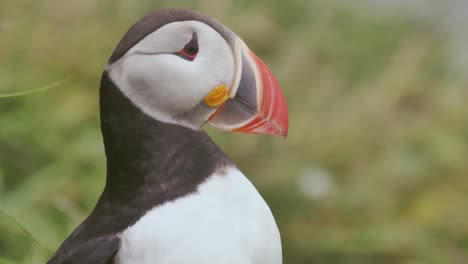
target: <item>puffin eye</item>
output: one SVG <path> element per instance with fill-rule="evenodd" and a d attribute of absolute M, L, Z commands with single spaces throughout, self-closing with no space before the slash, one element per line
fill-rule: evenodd
<path fill-rule="evenodd" d="M 197 35 L 194 33 L 192 36 L 191 40 L 185 45 L 183 49 L 182 49 L 176 54 L 179 56 L 184 59 L 191 61 L 193 61 L 197 55 L 199 50 L 198 46 Z"/>

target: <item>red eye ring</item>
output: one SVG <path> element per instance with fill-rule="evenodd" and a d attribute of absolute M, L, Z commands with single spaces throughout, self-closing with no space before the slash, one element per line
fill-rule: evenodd
<path fill-rule="evenodd" d="M 192 51 L 192 50 L 187 51 L 187 49 L 185 46 L 184 48 L 180 50 L 178 54 L 183 57 L 188 59 L 193 60 L 195 59 L 198 53 L 198 48 L 196 51 Z"/>
<path fill-rule="evenodd" d="M 196 57 L 198 53 L 199 49 L 198 46 L 197 35 L 194 33 L 192 36 L 192 37 L 188 43 L 177 53 L 177 55 L 187 60 L 193 61 Z"/>

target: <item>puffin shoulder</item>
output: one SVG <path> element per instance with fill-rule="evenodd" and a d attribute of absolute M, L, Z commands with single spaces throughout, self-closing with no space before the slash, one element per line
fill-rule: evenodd
<path fill-rule="evenodd" d="M 47 263 L 48 264 L 110 264 L 114 263 L 114 258 L 118 251 L 120 243 L 120 238 L 116 235 L 109 235 L 108 236 L 96 237 L 82 242 L 78 244 L 75 244 L 67 241 L 57 250 L 55 254 Z"/>

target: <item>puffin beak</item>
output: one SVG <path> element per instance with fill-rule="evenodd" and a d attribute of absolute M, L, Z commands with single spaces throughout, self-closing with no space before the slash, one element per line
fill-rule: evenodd
<path fill-rule="evenodd" d="M 265 64 L 254 54 L 250 51 L 243 41 L 238 38 L 234 48 L 236 67 L 236 73 L 234 81 L 229 90 L 229 99 L 219 106 L 209 119 L 209 123 L 215 127 L 224 130 L 247 133 L 276 135 L 286 137 L 288 130 L 288 110 L 284 96 L 275 77 Z"/>

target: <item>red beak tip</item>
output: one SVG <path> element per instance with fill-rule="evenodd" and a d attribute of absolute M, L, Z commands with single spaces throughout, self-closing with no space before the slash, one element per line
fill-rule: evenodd
<path fill-rule="evenodd" d="M 287 137 L 289 128 L 287 124 L 285 125 L 287 126 L 285 126 L 279 130 L 278 134 L 277 135 L 282 137 L 285 138 Z"/>
<path fill-rule="evenodd" d="M 280 135 L 285 139 L 287 138 L 288 132 L 287 130 Z"/>
<path fill-rule="evenodd" d="M 249 51 L 249 55 L 253 60 L 250 65 L 252 69 L 256 69 L 254 79 L 255 83 L 250 83 L 253 90 L 249 93 L 255 93 L 257 102 L 254 106 L 248 105 L 247 110 L 244 104 L 247 104 L 244 98 L 243 103 L 231 104 L 231 114 L 243 114 L 237 124 L 235 122 L 228 127 L 228 130 L 238 132 L 258 134 L 264 134 L 276 136 L 287 137 L 289 125 L 289 118 L 287 104 L 283 93 L 277 80 L 273 74 L 269 69 L 256 55 Z M 223 109 L 227 109 L 228 106 L 223 105 L 210 117 L 210 121 L 214 124 L 223 122 L 218 113 L 222 114 Z M 241 108 L 234 111 L 234 106 Z M 235 99 L 239 95 L 235 95 L 234 98 Z M 253 96 L 249 94 L 248 96 Z"/>

